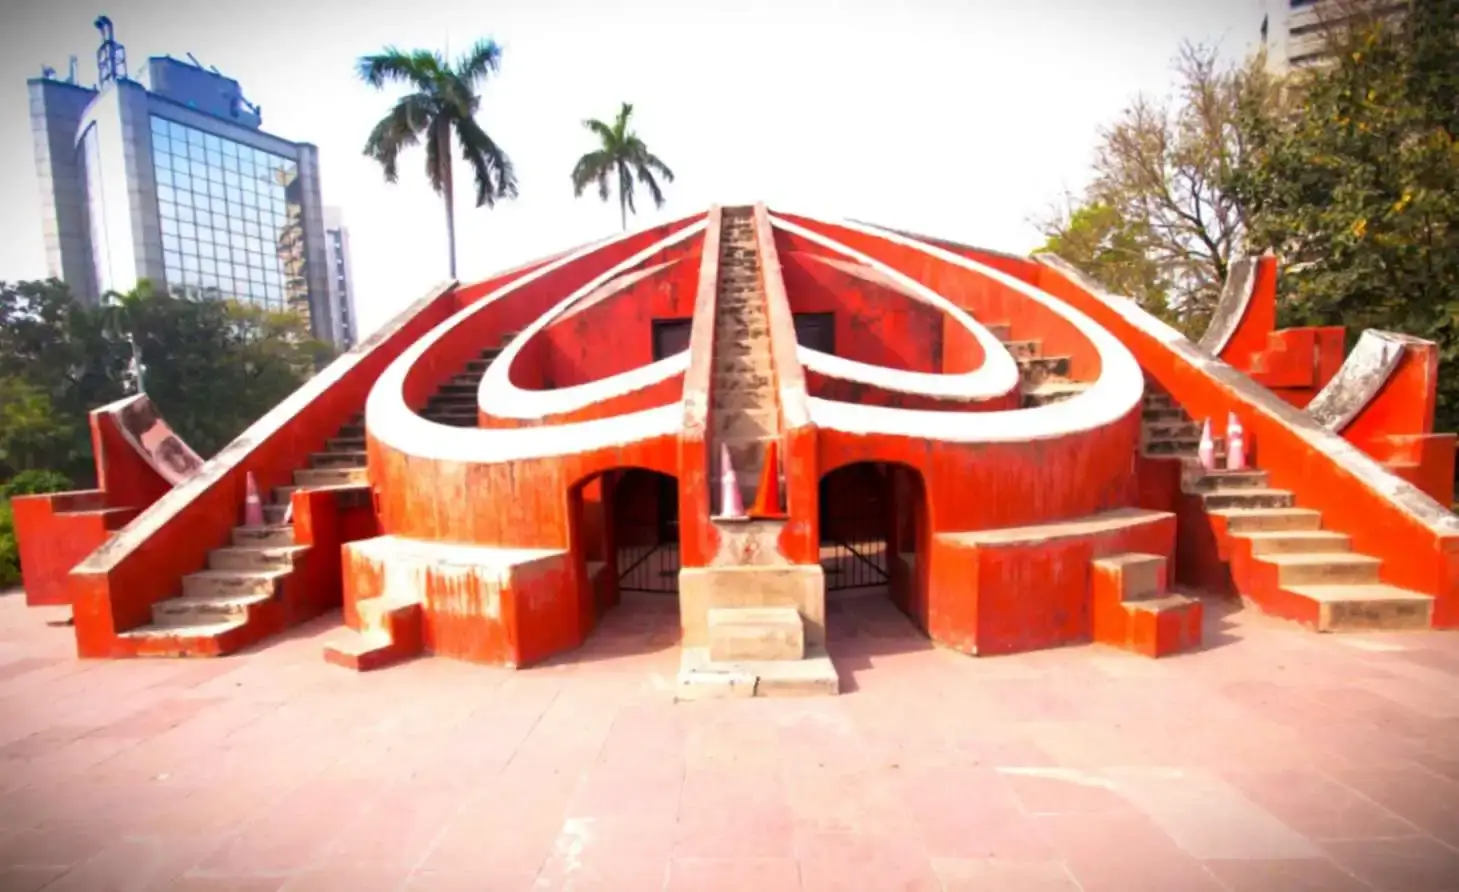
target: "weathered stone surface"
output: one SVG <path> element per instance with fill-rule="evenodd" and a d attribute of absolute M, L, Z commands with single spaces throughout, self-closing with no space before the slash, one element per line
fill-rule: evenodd
<path fill-rule="evenodd" d="M 735 608 L 711 608 L 708 612 L 709 649 L 711 660 L 718 661 L 801 660 L 805 654 L 804 625 L 796 608 L 739 607 Z"/>

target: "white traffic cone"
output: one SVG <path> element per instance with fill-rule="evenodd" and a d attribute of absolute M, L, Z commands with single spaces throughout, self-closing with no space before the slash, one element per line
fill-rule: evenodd
<path fill-rule="evenodd" d="M 1215 470 L 1215 451 L 1211 431 L 1210 420 L 1206 419 L 1203 425 L 1201 436 L 1198 447 L 1197 455 L 1200 466 L 1207 471 Z"/>
<path fill-rule="evenodd" d="M 744 508 L 729 450 L 727 444 L 722 444 L 721 463 L 721 517 L 735 518 L 744 517 Z"/>
<path fill-rule="evenodd" d="M 246 491 L 244 521 L 245 526 L 255 527 L 264 525 L 263 510 L 254 475 L 250 470 L 246 477 Z"/>
<path fill-rule="evenodd" d="M 1227 469 L 1233 471 L 1244 470 L 1246 463 L 1244 436 L 1244 429 L 1235 413 L 1231 412 L 1228 417 L 1227 432 Z"/>

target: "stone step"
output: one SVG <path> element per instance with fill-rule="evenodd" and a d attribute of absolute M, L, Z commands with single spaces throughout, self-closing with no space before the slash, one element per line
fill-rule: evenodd
<path fill-rule="evenodd" d="M 1167 440 L 1186 440 L 1194 438 L 1198 441 L 1202 429 L 1192 421 L 1181 418 L 1156 421 L 1144 420 L 1143 433 L 1146 440 L 1162 439 Z"/>
<path fill-rule="evenodd" d="M 1421 630 L 1431 628 L 1434 599 L 1427 595 L 1379 583 L 1351 585 L 1300 585 L 1285 588 L 1292 594 L 1318 603 L 1319 607 L 1316 629 L 1322 632 Z"/>
<path fill-rule="evenodd" d="M 1147 440 L 1143 447 L 1145 453 L 1151 455 L 1172 455 L 1189 453 L 1194 454 L 1199 450 L 1199 434 L 1195 436 L 1164 437 Z M 1212 443 L 1218 453 L 1224 454 L 1224 438 L 1218 437 L 1212 437 Z"/>
<path fill-rule="evenodd" d="M 1034 387 L 1053 378 L 1066 378 L 1069 372 L 1071 360 L 1068 356 L 1041 356 L 1034 358 L 1024 358 L 1017 360 L 1022 379 L 1026 386 Z"/>
<path fill-rule="evenodd" d="M 1031 340 L 1017 340 L 1004 342 L 1005 347 L 1015 360 L 1040 358 L 1042 354 L 1042 341 L 1037 339 Z"/>
<path fill-rule="evenodd" d="M 120 636 L 137 642 L 137 656 L 142 657 L 176 658 L 181 657 L 215 657 L 221 654 L 228 638 L 246 625 L 246 618 L 234 618 L 216 622 L 200 622 L 193 624 L 165 625 L 153 624 L 121 632 Z"/>
<path fill-rule="evenodd" d="M 735 698 L 793 696 L 831 696 L 839 693 L 839 677 L 833 664 L 823 648 L 809 645 L 802 660 L 717 661 L 710 659 L 708 647 L 682 647 L 679 672 L 677 676 L 675 698 L 680 701 Z"/>
<path fill-rule="evenodd" d="M 1241 532 L 1233 534 L 1250 541 L 1252 554 L 1301 553 L 1323 553 L 1346 552 L 1351 551 L 1351 538 L 1345 534 L 1317 529 L 1307 530 L 1258 530 Z"/>
<path fill-rule="evenodd" d="M 709 651 L 710 660 L 715 662 L 740 661 L 800 660 L 805 656 L 805 638 L 804 625 L 798 611 L 792 607 L 740 607 L 736 608 L 713 608 L 708 611 Z"/>
<path fill-rule="evenodd" d="M 440 386 L 434 395 L 441 396 L 470 396 L 477 394 L 478 388 L 476 384 L 468 384 L 447 383 Z"/>
<path fill-rule="evenodd" d="M 327 440 L 326 446 L 327 450 L 334 452 L 353 451 L 363 451 L 366 447 L 366 439 L 362 436 L 358 437 L 338 437 Z"/>
<path fill-rule="evenodd" d="M 206 596 L 230 596 L 256 594 L 272 596 L 276 593 L 282 581 L 291 571 L 283 569 L 245 571 L 239 570 L 205 570 L 183 576 L 183 597 Z"/>
<path fill-rule="evenodd" d="M 297 486 L 330 486 L 368 482 L 368 469 L 363 467 L 335 467 L 331 468 L 311 468 L 294 471 L 294 481 Z"/>
<path fill-rule="evenodd" d="M 154 603 L 151 608 L 153 625 L 171 628 L 246 620 L 249 606 L 269 600 L 270 594 L 187 596 L 166 599 Z"/>
<path fill-rule="evenodd" d="M 487 348 L 483 350 L 481 355 L 485 356 L 491 354 L 499 355 L 501 351 L 510 344 L 512 340 L 521 333 L 515 330 L 503 333 L 500 340 L 500 346 L 493 348 Z"/>
<path fill-rule="evenodd" d="M 288 545 L 284 546 L 237 546 L 214 549 L 208 553 L 208 568 L 214 570 L 243 570 L 247 571 L 276 569 L 291 570 L 297 558 L 308 551 L 308 546 Z"/>
<path fill-rule="evenodd" d="M 233 529 L 231 541 L 234 546 L 245 547 L 265 547 L 294 545 L 295 541 L 294 529 L 291 523 L 259 526 L 238 526 Z"/>
<path fill-rule="evenodd" d="M 448 383 L 457 386 L 469 387 L 473 390 L 477 389 L 483 376 L 480 372 L 474 374 L 469 372 L 455 375 L 451 378 Z"/>
<path fill-rule="evenodd" d="M 1208 511 L 1238 508 L 1289 508 L 1294 506 L 1295 500 L 1293 493 L 1285 490 L 1257 488 L 1239 490 L 1208 492 L 1202 494 L 1204 505 Z"/>
<path fill-rule="evenodd" d="M 1190 481 L 1190 489 L 1201 492 L 1209 492 L 1260 489 L 1266 488 L 1269 478 L 1268 473 L 1257 469 L 1241 470 L 1229 470 L 1220 469 L 1211 471 L 1200 471 L 1200 476 Z"/>
<path fill-rule="evenodd" d="M 1279 584 L 1285 587 L 1295 585 L 1321 585 L 1378 583 L 1381 560 L 1362 554 L 1333 552 L 1335 553 L 1271 553 L 1262 555 L 1259 560 L 1277 567 Z"/>
<path fill-rule="evenodd" d="M 1189 418 L 1182 409 L 1175 407 L 1152 408 L 1147 405 L 1142 411 L 1142 419 L 1148 423 L 1164 423 L 1190 422 Z M 1198 437 L 1199 431 L 1199 426 L 1196 430 Z"/>
<path fill-rule="evenodd" d="M 1320 530 L 1322 514 L 1314 510 L 1290 507 L 1286 508 L 1237 508 L 1210 510 L 1210 514 L 1223 517 L 1226 521 L 1228 531 L 1233 533 Z"/>
<path fill-rule="evenodd" d="M 1159 614 L 1178 612 L 1189 608 L 1194 604 L 1198 603 L 1198 599 L 1177 593 L 1165 593 L 1155 596 L 1123 601 L 1127 609 Z"/>
<path fill-rule="evenodd" d="M 337 430 L 336 435 L 337 438 L 361 438 L 365 437 L 365 428 L 363 423 L 353 423 L 344 425 Z"/>
<path fill-rule="evenodd" d="M 468 361 L 466 365 L 466 374 L 472 375 L 478 377 L 483 376 L 491 363 L 491 359 L 480 359 Z"/>
<path fill-rule="evenodd" d="M 312 454 L 310 458 L 310 467 L 317 468 L 365 467 L 367 463 L 367 454 L 362 448 L 361 450 L 339 451 L 331 451 Z"/>
<path fill-rule="evenodd" d="M 762 390 L 716 388 L 711 399 L 711 406 L 714 413 L 745 411 L 773 411 L 775 406 L 775 393 L 767 388 Z"/>
<path fill-rule="evenodd" d="M 283 525 L 288 508 L 288 504 L 263 504 L 263 511 L 264 520 L 267 525 Z"/>
<path fill-rule="evenodd" d="M 715 437 L 736 438 L 760 438 L 776 434 L 778 430 L 778 412 L 773 408 L 766 409 L 747 409 L 722 411 L 714 413 L 713 426 Z"/>
<path fill-rule="evenodd" d="M 1060 402 L 1071 398 L 1087 390 L 1090 385 L 1082 382 L 1072 382 L 1054 383 L 1046 382 L 1035 388 L 1024 390 L 1021 399 L 1022 407 L 1027 408 L 1042 406 Z"/>

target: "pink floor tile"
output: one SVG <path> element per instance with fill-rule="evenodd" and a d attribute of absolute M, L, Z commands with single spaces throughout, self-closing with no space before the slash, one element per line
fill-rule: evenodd
<path fill-rule="evenodd" d="M 680 858 L 671 862 L 668 877 L 667 892 L 795 892 L 802 889 L 799 864 L 794 858 Z"/>
<path fill-rule="evenodd" d="M 14 598 L 0 598 L 0 707 L 0 888 L 108 889 L 255 890 L 330 888 L 437 890 L 652 889 L 883 889 L 1134 890 L 1446 888 L 1459 844 L 1459 708 L 1445 680 L 1459 674 L 1459 635 L 1387 636 L 1401 651 L 1362 649 L 1236 611 L 1213 616 L 1239 636 L 1221 647 L 1172 660 L 1149 661 L 1094 646 L 979 660 L 932 648 L 881 598 L 835 606 L 830 650 L 857 689 L 837 698 L 672 703 L 678 619 L 660 603 L 623 606 L 584 651 L 520 673 L 429 659 L 362 676 L 342 672 L 318 658 L 328 619 L 249 653 L 221 661 L 75 662 L 68 630 L 46 628 Z"/>

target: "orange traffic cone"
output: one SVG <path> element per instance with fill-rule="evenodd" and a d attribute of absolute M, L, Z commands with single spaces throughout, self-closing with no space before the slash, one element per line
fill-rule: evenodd
<path fill-rule="evenodd" d="M 246 477 L 246 491 L 244 521 L 245 526 L 264 526 L 263 509 L 253 472 L 249 471 Z"/>
<path fill-rule="evenodd" d="M 744 508 L 729 450 L 727 444 L 722 444 L 721 463 L 721 517 L 732 518 L 744 517 Z"/>
<path fill-rule="evenodd" d="M 768 442 L 764 457 L 755 500 L 750 510 L 750 516 L 766 518 L 782 516 L 780 492 L 781 472 L 778 450 L 779 442 L 773 439 Z"/>

